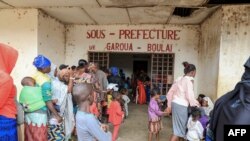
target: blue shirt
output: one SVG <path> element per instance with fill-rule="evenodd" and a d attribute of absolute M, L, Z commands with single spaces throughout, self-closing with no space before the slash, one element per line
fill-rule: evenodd
<path fill-rule="evenodd" d="M 105 132 L 101 129 L 101 125 L 98 120 L 97 120 L 93 114 L 80 111 L 77 111 L 76 118 L 76 127 L 77 131 L 78 141 L 92 141 L 95 139 L 97 139 L 99 141 L 111 141 L 112 137 L 110 132 Z"/>

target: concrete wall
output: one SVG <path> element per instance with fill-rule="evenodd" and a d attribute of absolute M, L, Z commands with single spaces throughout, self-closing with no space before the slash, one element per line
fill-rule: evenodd
<path fill-rule="evenodd" d="M 217 94 L 218 76 L 219 66 L 220 42 L 221 30 L 222 10 L 220 9 L 214 13 L 211 17 L 201 24 L 201 36 L 199 52 L 199 67 L 201 68 L 197 68 L 198 72 L 198 74 L 201 74 L 199 78 L 198 85 L 199 89 L 198 93 L 202 93 L 212 98 L 212 99 L 216 99 Z"/>
<path fill-rule="evenodd" d="M 50 58 L 53 63 L 57 65 L 63 64 L 65 61 L 65 30 L 64 25 L 57 20 L 49 16 L 43 12 L 39 10 L 38 19 L 38 54 L 43 54 L 49 58 Z"/>
<path fill-rule="evenodd" d="M 250 55 L 250 18 L 250 5 L 236 5 L 234 6 L 222 6 L 222 10 L 221 43 L 220 50 L 219 72 L 218 81 L 218 88 L 217 95 L 218 97 L 233 89 L 235 85 L 240 79 L 244 70 L 243 64 L 244 64 Z"/>
<path fill-rule="evenodd" d="M 7 44 L 17 49 L 19 53 L 19 56 L 15 67 L 13 72 L 12 73 L 13 78 L 18 90 L 18 94 L 20 92 L 21 86 L 20 82 L 23 77 L 26 76 L 30 76 L 35 70 L 32 64 L 34 58 L 37 54 L 37 33 L 38 17 L 37 19 L 38 11 L 35 9 L 1 9 L 0 12 L 0 42 L 6 44 Z"/>
<path fill-rule="evenodd" d="M 183 69 L 182 62 L 187 61 L 194 64 L 198 67 L 198 53 L 200 33 L 200 26 L 192 26 L 170 25 L 142 25 L 144 26 L 136 25 L 121 25 L 99 26 L 71 25 L 66 27 L 66 64 L 75 65 L 80 58 L 87 59 L 88 51 L 105 52 L 136 53 L 175 53 L 175 57 L 174 78 L 183 75 Z M 177 31 L 177 35 L 175 39 L 164 39 L 155 37 L 154 39 L 144 39 L 143 36 L 148 36 L 148 33 L 146 34 L 141 33 L 139 34 L 136 33 L 131 35 L 137 39 L 126 39 L 123 37 L 119 38 L 121 30 L 127 30 L 128 32 L 132 30 L 146 30 L 144 31 L 153 30 L 166 30 Z M 149 44 L 159 45 L 163 45 L 163 50 L 149 50 Z M 125 47 L 115 45 L 118 43 L 126 44 Z M 195 88 L 197 91 L 197 85 L 198 83 L 195 83 Z M 198 78 L 199 74 L 197 74 L 196 81 L 197 82 Z M 110 44 L 115 44 L 114 46 L 110 46 Z M 171 50 L 166 47 L 170 46 Z M 125 63 L 124 61 L 120 63 Z M 132 50 L 130 47 L 131 44 Z"/>

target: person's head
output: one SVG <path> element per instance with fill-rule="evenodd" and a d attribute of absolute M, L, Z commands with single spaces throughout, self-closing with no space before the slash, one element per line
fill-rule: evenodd
<path fill-rule="evenodd" d="M 184 69 L 184 73 L 186 76 L 195 77 L 196 73 L 196 69 L 195 65 L 191 64 L 190 64 L 187 62 L 183 62 Z"/>
<path fill-rule="evenodd" d="M 69 66 L 67 65 L 62 64 L 62 65 L 59 66 L 59 70 L 58 75 L 59 80 L 65 83 L 66 84 L 68 84 L 70 77 L 70 71 L 71 71 Z"/>
<path fill-rule="evenodd" d="M 88 65 L 88 62 L 86 60 L 82 59 L 81 58 L 78 62 L 78 66 L 83 66 L 84 67 Z"/>
<path fill-rule="evenodd" d="M 245 71 L 242 76 L 241 80 L 243 81 L 246 80 L 250 80 L 250 56 L 244 65 L 245 69 Z"/>
<path fill-rule="evenodd" d="M 7 45 L 0 43 L 0 71 L 4 71 L 5 73 L 10 74 L 12 71 L 16 63 L 18 56 L 18 51 L 15 49 Z M 3 82 L 3 78 L 1 78 L 2 83 Z"/>
<path fill-rule="evenodd" d="M 119 69 L 116 67 L 111 67 L 110 69 L 112 76 L 118 76 L 119 74 Z"/>
<path fill-rule="evenodd" d="M 194 121 L 198 121 L 200 119 L 201 115 L 201 111 L 197 108 L 193 108 L 191 112 L 192 120 Z"/>
<path fill-rule="evenodd" d="M 36 84 L 35 80 L 31 77 L 24 77 L 21 82 L 21 85 L 24 86 L 30 86 L 34 87 Z"/>
<path fill-rule="evenodd" d="M 209 107 L 213 108 L 214 105 L 212 101 L 209 97 L 204 97 L 202 100 L 201 106 L 205 107 Z"/>
<path fill-rule="evenodd" d="M 37 69 L 39 71 L 43 73 L 49 73 L 51 70 L 51 61 L 49 59 L 42 55 L 38 55 L 38 56 L 34 58 L 33 64 Z"/>
<path fill-rule="evenodd" d="M 91 63 L 93 62 L 89 63 L 89 64 L 88 68 L 90 72 L 94 72 L 95 73 L 99 68 L 99 64 L 97 63 Z"/>
<path fill-rule="evenodd" d="M 109 70 L 110 69 L 106 68 L 105 67 L 104 72 L 106 75 L 106 76 L 110 76 L 111 75 Z"/>
<path fill-rule="evenodd" d="M 128 90 L 126 88 L 122 88 L 120 91 L 121 94 L 124 95 L 128 95 Z"/>
<path fill-rule="evenodd" d="M 208 107 L 208 101 L 207 101 L 204 99 L 202 99 L 201 106 L 206 107 Z"/>
<path fill-rule="evenodd" d="M 157 88 L 153 88 L 151 91 L 150 96 L 151 94 L 151 97 L 157 100 L 160 98 L 160 90 Z"/>
<path fill-rule="evenodd" d="M 83 102 L 88 102 L 90 106 L 93 103 L 94 99 L 94 92 L 92 84 L 86 83 L 77 83 L 73 88 L 73 92 L 74 98 L 78 105 L 79 105 Z"/>
<path fill-rule="evenodd" d="M 201 105 L 203 98 L 206 96 L 204 94 L 199 94 L 197 100 Z"/>
<path fill-rule="evenodd" d="M 74 64 L 72 67 L 71 65 L 71 70 L 76 71 L 76 66 Z"/>
<path fill-rule="evenodd" d="M 119 101 L 121 98 L 121 94 L 118 92 L 114 91 L 112 94 L 112 99 L 115 101 Z"/>

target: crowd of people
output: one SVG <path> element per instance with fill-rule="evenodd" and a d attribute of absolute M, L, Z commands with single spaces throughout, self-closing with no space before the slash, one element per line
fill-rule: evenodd
<path fill-rule="evenodd" d="M 132 98 L 140 104 L 148 104 L 148 127 L 149 133 L 148 140 L 151 141 L 154 137 L 159 141 L 159 133 L 162 127 L 162 117 L 171 115 L 172 119 L 173 133 L 169 141 L 179 141 L 183 140 L 194 141 L 204 140 L 209 141 L 222 141 L 224 138 L 223 133 L 223 125 L 228 124 L 249 124 L 248 112 L 250 83 L 250 57 L 244 65 L 245 71 L 240 82 L 236 85 L 235 89 L 218 99 L 214 105 L 211 99 L 203 94 L 200 94 L 196 99 L 194 92 L 194 78 L 196 74 L 196 66 L 184 61 L 184 75 L 176 79 L 166 95 L 161 95 L 159 88 L 154 87 L 150 91 L 150 78 L 143 72 L 138 75 L 139 79 L 131 79 L 137 81 L 126 82 L 124 72 L 115 67 L 102 71 L 97 63 L 93 62 L 88 62 L 82 59 L 79 60 L 77 66 L 70 66 L 63 64 L 58 67 L 51 62 L 49 58 L 39 55 L 34 58 L 33 64 L 36 69 L 36 73 L 30 76 L 26 76 L 21 80 L 22 88 L 19 98 L 16 98 L 16 89 L 10 74 L 14 67 L 18 57 L 18 52 L 13 48 L 3 44 L 0 44 L 0 104 L 0 141 L 18 141 L 18 133 L 17 128 L 18 124 L 24 124 L 24 141 L 48 141 L 71 140 L 72 135 L 77 135 L 78 141 L 115 141 L 118 139 L 120 127 L 129 115 L 128 103 L 130 102 L 128 88 L 131 87 L 137 92 Z M 167 109 L 161 110 L 161 104 L 167 100 Z M 113 128 L 112 133 L 108 125 L 111 124 Z M 21 112 L 24 111 L 24 116 Z"/>

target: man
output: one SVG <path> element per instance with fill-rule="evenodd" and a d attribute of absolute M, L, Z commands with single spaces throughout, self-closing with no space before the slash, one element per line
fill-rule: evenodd
<path fill-rule="evenodd" d="M 92 105 L 94 99 L 93 94 L 93 88 L 91 84 L 83 83 L 78 83 L 80 84 L 76 84 L 73 88 L 73 95 L 79 107 L 79 110 L 77 111 L 76 118 L 76 126 L 78 137 L 78 141 L 92 141 L 95 139 L 97 139 L 99 141 L 111 141 L 111 133 L 109 132 L 107 132 L 107 126 L 105 125 L 100 124 L 98 120 L 96 119 L 94 115 L 90 113 L 90 105 Z"/>
<path fill-rule="evenodd" d="M 107 76 L 103 71 L 99 69 L 99 64 L 97 63 L 90 63 L 89 66 L 89 70 L 94 74 L 96 79 L 97 79 L 100 86 L 100 89 L 101 91 L 106 90 L 108 83 Z"/>
<path fill-rule="evenodd" d="M 223 141 L 224 139 L 224 125 L 249 125 L 250 123 L 249 113 L 250 105 L 250 94 L 249 96 L 250 90 L 250 56 L 249 58 L 245 64 L 244 63 L 245 71 L 241 80 L 236 86 L 234 90 L 224 95 L 216 101 L 213 112 L 211 117 L 209 131 L 208 129 L 206 140 Z"/>
<path fill-rule="evenodd" d="M 49 128 L 50 128 L 49 136 L 49 140 L 56 140 L 63 139 L 65 134 L 65 140 L 68 140 L 71 136 L 72 131 L 74 127 L 74 122 L 73 105 L 71 92 L 72 92 L 74 78 L 73 77 L 73 73 L 69 68 L 67 65 L 60 65 L 57 77 L 52 78 L 52 98 L 55 102 L 56 100 L 55 106 L 58 112 L 64 119 L 63 124 L 64 122 L 64 130 L 62 126 L 58 126 L 57 124 L 50 124 Z"/>

